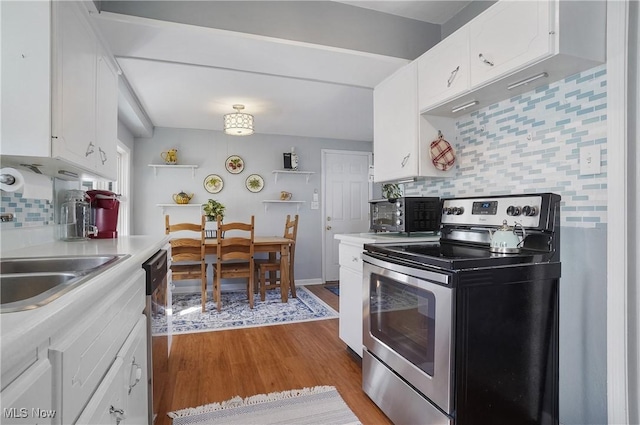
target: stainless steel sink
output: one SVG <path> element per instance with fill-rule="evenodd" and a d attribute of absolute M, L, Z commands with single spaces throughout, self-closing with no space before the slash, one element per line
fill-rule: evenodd
<path fill-rule="evenodd" d="M 87 282 L 102 272 L 128 257 L 129 255 L 109 255 L 105 256 L 71 256 L 0 259 L 0 313 L 20 311 L 37 308 L 49 303 L 75 288 Z"/>
<path fill-rule="evenodd" d="M 59 272 L 81 272 L 109 264 L 118 260 L 121 256 L 114 255 L 96 256 L 69 256 L 4 259 L 0 260 L 0 274 L 30 273 Z"/>

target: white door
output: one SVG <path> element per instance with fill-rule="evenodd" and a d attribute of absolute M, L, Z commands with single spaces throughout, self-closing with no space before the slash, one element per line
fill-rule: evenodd
<path fill-rule="evenodd" d="M 337 234 L 367 232 L 369 228 L 369 203 L 371 186 L 368 179 L 369 166 L 371 162 L 371 153 L 367 152 L 341 151 L 335 150 L 322 150 L 322 161 L 323 219 L 323 282 L 339 280 L 339 260 L 338 241 L 333 237 Z"/>

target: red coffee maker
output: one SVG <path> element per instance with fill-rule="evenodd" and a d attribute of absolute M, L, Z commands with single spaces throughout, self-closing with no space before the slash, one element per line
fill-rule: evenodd
<path fill-rule="evenodd" d="M 98 231 L 97 236 L 91 236 L 94 238 L 117 238 L 117 226 L 119 207 L 119 195 L 109 191 L 103 190 L 90 190 L 86 192 L 90 200 L 92 223 L 97 227 Z"/>

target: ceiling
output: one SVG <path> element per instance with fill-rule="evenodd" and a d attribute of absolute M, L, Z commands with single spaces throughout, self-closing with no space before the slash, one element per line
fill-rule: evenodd
<path fill-rule="evenodd" d="M 359 7 L 374 10 L 385 13 L 440 25 L 446 22 L 458 13 L 465 7 L 471 3 L 471 1 L 453 0 L 414 0 L 404 1 L 400 0 L 396 1 L 341 1 L 339 2 Z"/>
<path fill-rule="evenodd" d="M 256 133 L 364 141 L 373 140 L 373 87 L 410 60 L 374 53 L 272 37 L 108 12 L 93 15 L 104 39 L 114 55 L 133 94 L 120 95 L 119 116 L 136 136 L 150 136 L 140 118 L 147 115 L 152 126 L 212 130 L 222 130 L 223 114 L 233 112 L 233 104 L 245 104 L 245 112 L 254 115 Z M 362 2 L 363 10 L 374 9 L 405 17 L 409 15 L 420 20 L 445 21 L 470 2 L 444 1 L 376 1 Z M 135 114 L 132 103 L 139 103 L 145 113 Z"/>

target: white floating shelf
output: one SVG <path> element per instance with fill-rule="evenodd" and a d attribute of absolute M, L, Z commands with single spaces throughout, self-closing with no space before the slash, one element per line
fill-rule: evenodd
<path fill-rule="evenodd" d="M 190 204 L 181 204 L 171 203 L 167 203 L 165 204 L 156 204 L 158 208 L 159 207 L 160 207 L 163 215 L 165 214 L 165 209 L 174 207 L 181 208 L 191 208 L 195 207 L 202 208 L 203 204 L 196 204 L 198 203 Z"/>
<path fill-rule="evenodd" d="M 296 211 L 299 212 L 300 205 L 306 203 L 306 201 L 293 201 L 273 200 L 262 200 L 263 205 L 264 203 L 265 213 L 268 209 L 269 204 L 295 204 L 296 206 Z"/>
<path fill-rule="evenodd" d="M 278 177 L 279 174 L 300 175 L 305 175 L 306 177 L 306 182 L 308 183 L 311 175 L 315 174 L 315 172 L 306 171 L 286 170 L 274 170 L 271 172 L 275 175 L 274 180 L 275 178 L 275 183 L 277 183 Z"/>
<path fill-rule="evenodd" d="M 198 165 L 191 165 L 173 164 L 175 165 L 169 164 L 148 164 L 148 166 L 154 168 L 154 176 L 157 176 L 157 172 L 158 168 L 188 168 L 192 169 L 192 177 L 195 178 L 195 171 L 198 167 Z"/>

